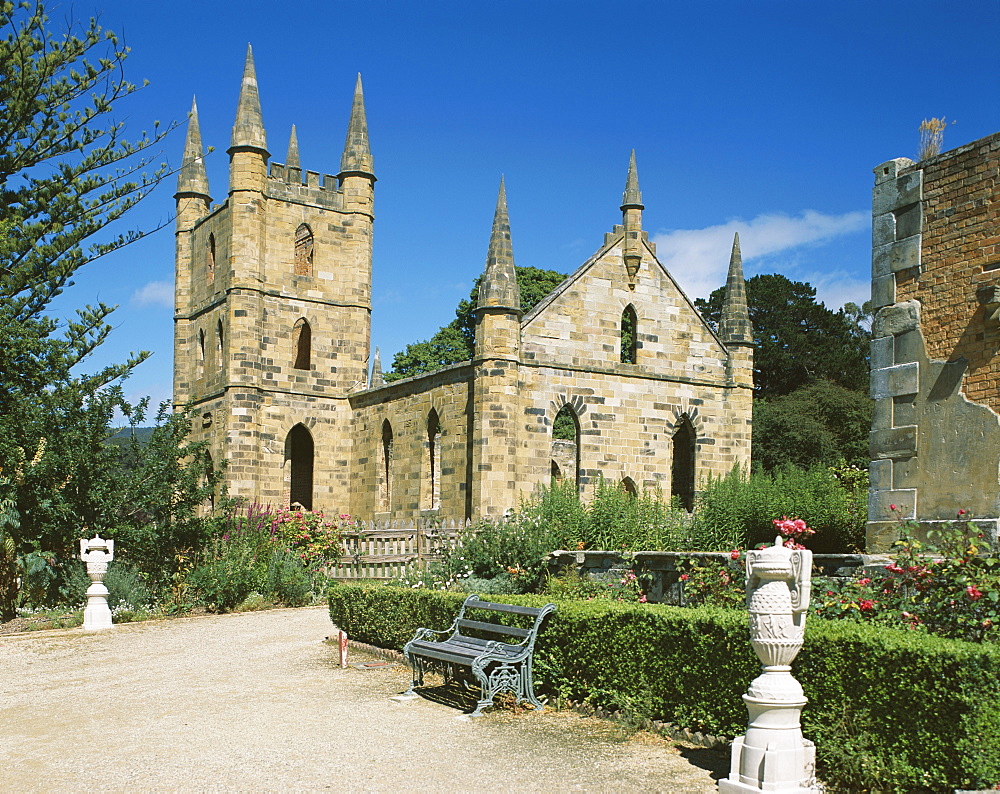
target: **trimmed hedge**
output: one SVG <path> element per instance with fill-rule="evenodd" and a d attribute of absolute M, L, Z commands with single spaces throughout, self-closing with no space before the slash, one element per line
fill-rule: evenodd
<path fill-rule="evenodd" d="M 805 645 L 795 664 L 795 674 L 810 701 L 803 713 L 803 733 L 816 743 L 822 778 L 828 783 L 869 790 L 904 791 L 991 787 L 1000 780 L 1000 649 L 860 623 L 809 618 Z M 539 637 L 534 661 L 538 692 L 577 699 L 721 736 L 735 736 L 745 731 L 747 715 L 741 696 L 761 668 L 748 643 L 745 611 L 607 602 L 562 601 Z M 443 630 L 450 625 L 465 594 L 380 586 L 334 585 L 329 594 L 331 620 L 353 638 L 383 647 L 401 649 L 419 626 Z M 540 596 L 502 596 L 494 600 L 536 606 L 551 600 Z"/>

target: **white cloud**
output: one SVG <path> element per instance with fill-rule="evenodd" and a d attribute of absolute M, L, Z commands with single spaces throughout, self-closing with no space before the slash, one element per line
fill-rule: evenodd
<path fill-rule="evenodd" d="M 153 281 L 146 284 L 134 292 L 131 298 L 131 302 L 139 306 L 160 306 L 173 309 L 174 305 L 174 286 L 172 282 L 164 281 Z"/>
<path fill-rule="evenodd" d="M 682 229 L 662 232 L 653 236 L 659 258 L 691 298 L 708 296 L 711 291 L 725 283 L 734 233 L 739 233 L 744 264 L 758 258 L 786 252 L 801 246 L 821 246 L 836 238 L 857 233 L 867 228 L 870 215 L 859 211 L 830 216 L 813 210 L 805 210 L 798 216 L 779 214 L 762 214 L 750 220 L 734 219 L 724 224 L 698 229 Z M 818 271 L 814 274 L 805 273 L 808 268 L 796 267 L 795 279 L 808 281 L 817 288 L 819 298 L 835 309 L 848 300 L 859 302 L 858 297 L 868 289 L 868 282 L 847 274 Z"/>

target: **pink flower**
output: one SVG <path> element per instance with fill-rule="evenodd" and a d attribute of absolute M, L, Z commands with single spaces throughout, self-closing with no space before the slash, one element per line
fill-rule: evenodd
<path fill-rule="evenodd" d="M 859 605 L 860 611 L 865 612 L 872 611 L 875 605 L 873 601 L 867 599 L 863 599 L 859 601 Z"/>
<path fill-rule="evenodd" d="M 891 511 L 895 511 L 897 508 L 898 507 L 894 504 L 890 504 L 890 506 L 889 506 Z"/>
<path fill-rule="evenodd" d="M 689 575 L 685 573 L 686 574 L 681 574 L 679 578 L 681 582 L 682 581 L 686 581 L 689 579 Z"/>
<path fill-rule="evenodd" d="M 865 586 L 871 583 L 871 579 L 866 577 L 859 580 L 858 583 L 861 586 Z"/>
<path fill-rule="evenodd" d="M 641 603 L 647 603 L 648 600 L 646 595 L 645 594 L 641 595 L 640 594 L 638 601 Z"/>
<path fill-rule="evenodd" d="M 735 549 L 730 552 L 730 557 L 734 560 L 738 560 L 740 557 L 740 551 L 737 549 Z"/>
<path fill-rule="evenodd" d="M 975 585 L 971 585 L 966 588 L 967 595 L 973 600 L 977 600 L 981 598 L 983 594 Z"/>
<path fill-rule="evenodd" d="M 959 509 L 958 511 L 958 515 L 960 516 L 965 514 L 967 512 L 963 509 Z"/>

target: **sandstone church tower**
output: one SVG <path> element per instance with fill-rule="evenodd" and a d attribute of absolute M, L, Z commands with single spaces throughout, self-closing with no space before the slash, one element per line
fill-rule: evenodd
<path fill-rule="evenodd" d="M 229 462 L 226 477 L 230 494 L 273 505 L 347 504 L 351 453 L 349 390 L 365 385 L 370 337 L 373 200 L 374 177 L 360 75 L 357 81 L 344 150 L 337 176 L 302 169 L 293 125 L 285 164 L 271 163 L 252 54 L 248 49 L 229 151 L 229 192 L 222 204 L 211 205 L 196 106 L 192 107 L 177 193 L 174 401 L 177 408 L 191 402 L 197 410 L 195 437 L 209 440 L 212 457 Z"/>

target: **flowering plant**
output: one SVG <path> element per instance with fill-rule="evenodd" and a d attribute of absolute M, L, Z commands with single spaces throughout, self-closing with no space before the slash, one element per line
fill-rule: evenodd
<path fill-rule="evenodd" d="M 873 622 L 898 625 L 971 641 L 998 641 L 997 626 L 1000 622 L 1000 558 L 996 549 L 986 549 L 983 536 L 964 510 L 959 510 L 959 520 L 929 531 L 926 543 L 913 537 L 917 526 L 913 522 L 902 523 L 902 536 L 894 545 L 893 559 L 885 568 L 886 576 L 853 580 L 843 583 L 830 580 L 821 586 L 813 586 L 813 612 L 822 617 L 852 617 Z"/>
<path fill-rule="evenodd" d="M 803 549 L 807 548 L 799 542 L 815 534 L 815 530 L 808 527 L 805 521 L 800 518 L 790 519 L 786 516 L 782 516 L 781 520 L 773 518 L 772 522 L 780 534 L 785 538 L 784 545 L 789 548 L 794 549 Z"/>

